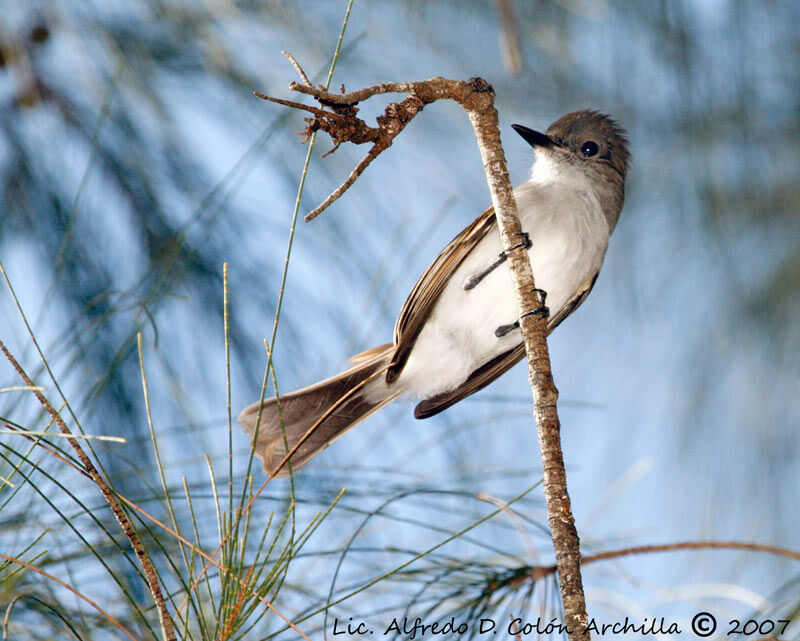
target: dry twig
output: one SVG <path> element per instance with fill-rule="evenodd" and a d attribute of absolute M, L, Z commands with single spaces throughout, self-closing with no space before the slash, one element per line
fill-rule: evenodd
<path fill-rule="evenodd" d="M 581 563 L 586 564 L 634 555 L 676 551 L 709 549 L 710 550 L 735 550 L 755 552 L 763 552 L 780 556 L 800 562 L 800 552 L 780 547 L 755 543 L 731 541 L 689 541 L 666 544 L 658 544 L 637 546 L 582 556 Z M 558 568 L 554 566 L 531 566 L 528 571 L 516 577 L 510 582 L 511 584 L 520 583 L 526 580 L 538 580 L 556 572 Z"/>
<path fill-rule="evenodd" d="M 37 573 L 71 592 L 77 597 L 85 602 L 96 610 L 112 625 L 116 627 L 126 636 L 133 641 L 137 641 L 136 637 L 121 624 L 120 621 L 107 612 L 91 599 L 71 585 L 63 581 L 57 577 L 32 564 L 12 556 L 0 553 L 0 558 L 8 562 L 17 564 L 29 570 Z M 13 599 L 6 610 L 6 619 L 8 619 L 9 611 L 14 602 Z"/>
<path fill-rule="evenodd" d="M 305 84 L 310 87 L 312 84 L 305 73 L 302 68 L 292 54 L 285 50 L 280 53 L 286 57 L 287 57 Z"/>

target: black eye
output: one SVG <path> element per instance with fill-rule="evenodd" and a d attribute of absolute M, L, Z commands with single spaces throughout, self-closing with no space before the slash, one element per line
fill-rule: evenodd
<path fill-rule="evenodd" d="M 587 141 L 582 144 L 581 150 L 585 157 L 590 157 L 596 155 L 599 150 L 598 144 L 593 141 Z"/>

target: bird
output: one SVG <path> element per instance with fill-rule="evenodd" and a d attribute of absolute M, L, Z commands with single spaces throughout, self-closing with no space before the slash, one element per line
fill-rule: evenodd
<path fill-rule="evenodd" d="M 418 420 L 431 417 L 490 384 L 523 358 L 525 351 L 517 318 L 517 304 L 493 208 L 489 207 L 447 244 L 414 285 L 397 318 L 392 341 L 352 356 L 349 369 L 308 387 L 245 407 L 237 420 L 249 437 L 267 475 L 282 478 L 296 471 L 349 430 L 402 395 L 419 399 L 413 414 Z M 543 306 L 536 312 L 547 313 L 548 334 L 583 303 L 596 281 L 613 231 L 623 207 L 630 156 L 628 135 L 611 116 L 586 109 L 566 114 L 551 124 L 544 133 L 516 124 L 511 127 L 534 149 L 535 157 L 528 180 L 514 189 L 523 235 L 519 240 L 528 253 Z"/>

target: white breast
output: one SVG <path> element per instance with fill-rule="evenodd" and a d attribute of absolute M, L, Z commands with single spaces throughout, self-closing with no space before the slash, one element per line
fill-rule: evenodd
<path fill-rule="evenodd" d="M 453 389 L 465 381 L 469 374 L 491 359 L 521 342 L 519 329 L 499 339 L 494 333 L 499 326 L 512 323 L 518 318 L 517 304 L 506 262 L 490 273 L 472 290 L 464 290 L 463 285 L 467 278 L 484 270 L 496 260 L 501 250 L 500 235 L 495 231 L 487 235 L 463 262 L 439 298 L 428 321 L 421 331 L 404 369 L 396 384 L 404 392 L 423 398 Z M 535 164 L 533 178 L 515 190 L 522 226 L 533 242 L 529 252 L 537 288 L 547 291 L 546 303 L 553 314 L 570 300 L 578 289 L 600 269 L 608 242 L 609 229 L 596 196 L 581 174 L 568 175 L 563 168 L 548 172 L 547 163 L 540 159 Z"/>

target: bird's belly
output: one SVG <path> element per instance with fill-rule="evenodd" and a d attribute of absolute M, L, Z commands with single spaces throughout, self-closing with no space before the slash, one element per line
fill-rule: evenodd
<path fill-rule="evenodd" d="M 495 334 L 496 328 L 516 322 L 519 315 L 516 299 L 506 261 L 483 278 L 473 289 L 465 290 L 463 286 L 467 278 L 480 273 L 496 261 L 501 251 L 500 238 L 496 231 L 492 231 L 470 254 L 459 267 L 442 293 L 421 331 L 397 384 L 404 392 L 422 399 L 457 388 L 475 370 L 493 358 L 521 343 L 521 333 L 518 328 L 501 337 Z M 580 285 L 593 276 L 602 260 L 605 247 L 595 249 L 584 246 L 574 234 L 544 233 L 539 238 L 546 238 L 546 242 L 538 243 L 535 235 L 531 233 L 532 246 L 529 252 L 537 287 L 547 292 L 546 304 L 554 313 L 570 300 Z"/>

